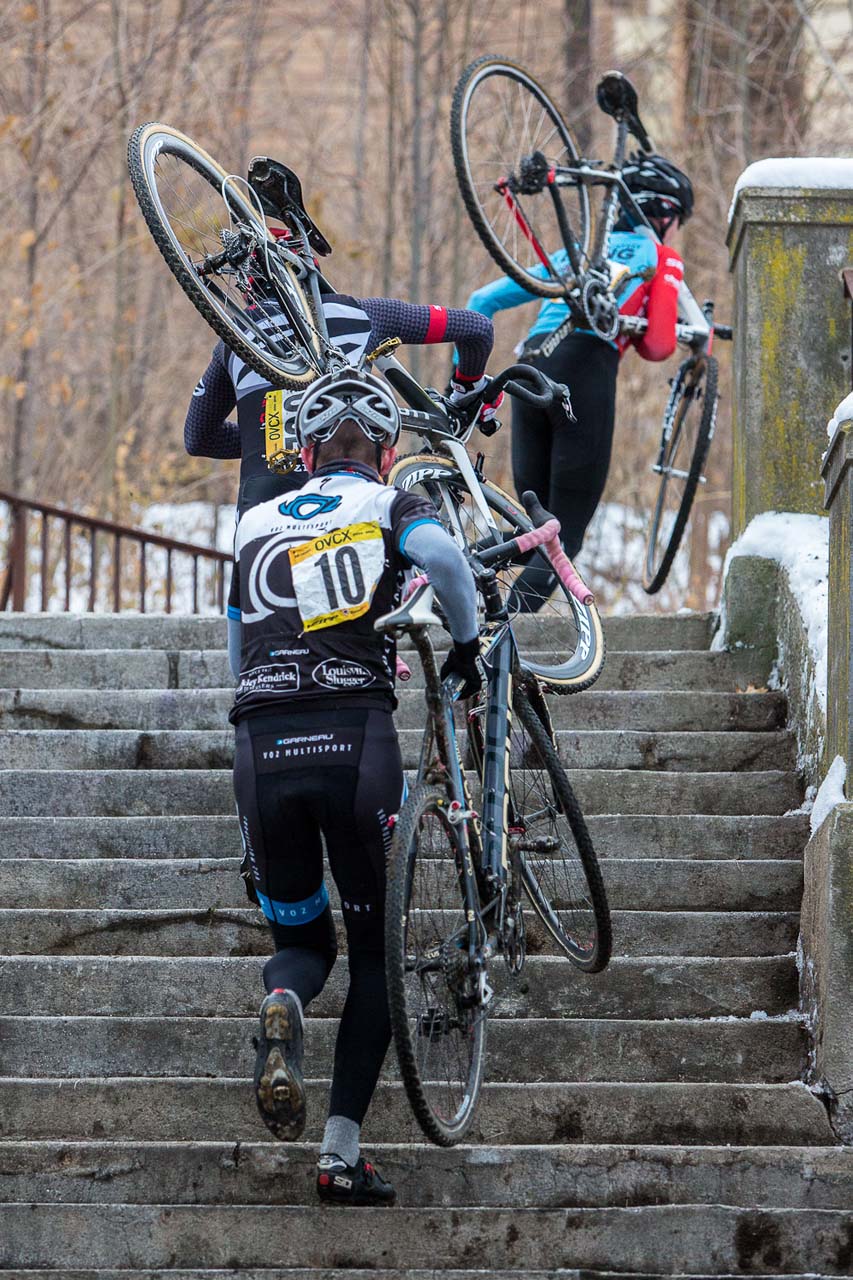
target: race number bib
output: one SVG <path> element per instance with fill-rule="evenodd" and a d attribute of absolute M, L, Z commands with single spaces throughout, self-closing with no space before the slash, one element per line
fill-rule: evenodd
<path fill-rule="evenodd" d="M 305 631 L 312 631 L 336 625 L 363 615 L 369 610 L 373 594 L 385 566 L 385 550 L 380 525 L 375 522 L 363 522 L 336 530 L 293 548 L 289 552 L 294 592 Z"/>
<path fill-rule="evenodd" d="M 299 450 L 295 432 L 295 422 L 296 412 L 303 393 L 289 394 L 277 389 L 267 393 L 265 397 L 262 424 L 264 435 L 264 456 L 271 470 L 282 471 L 291 469 L 299 462 Z"/>

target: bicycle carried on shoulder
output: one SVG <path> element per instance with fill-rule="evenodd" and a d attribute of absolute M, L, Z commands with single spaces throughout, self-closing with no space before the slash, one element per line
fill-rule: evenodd
<path fill-rule="evenodd" d="M 261 157 L 251 163 L 248 181 L 227 171 L 189 137 L 167 125 L 152 122 L 136 129 L 129 142 L 128 163 L 134 190 L 151 234 L 182 289 L 212 328 L 247 365 L 274 386 L 301 392 L 319 375 L 348 364 L 329 337 L 321 302 L 322 292 L 331 289 L 316 261 L 331 249 L 305 208 L 299 181 L 284 165 Z M 465 446 L 473 429 L 471 418 L 435 390 L 423 388 L 394 356 L 395 339 L 360 358 L 381 371 L 410 408 L 403 410 L 403 427 L 419 436 L 419 452 L 398 461 L 388 482 L 425 493 L 461 548 L 495 544 L 533 527 L 523 507 L 484 476 L 482 455 L 472 464 Z M 506 564 L 501 572 L 502 583 L 512 595 L 512 608 L 529 614 L 517 627 L 517 644 L 526 667 L 557 692 L 572 692 L 589 686 L 599 675 L 604 659 L 604 640 L 595 602 L 582 603 L 559 583 L 551 600 L 537 612 L 541 598 L 529 599 L 518 566 Z M 496 396 L 500 388 L 542 406 L 568 393 L 529 366 L 513 366 L 489 384 L 482 396 Z M 287 469 L 299 455 L 293 427 L 298 400 L 296 395 L 282 399 L 281 449 L 267 462 L 271 469 Z M 274 236 L 267 225 L 268 215 L 284 223 L 289 237 Z"/>
<path fill-rule="evenodd" d="M 620 210 L 627 210 L 634 226 L 658 243 L 657 235 L 622 179 L 629 134 L 634 137 L 643 151 L 652 152 L 652 144 L 639 115 L 636 89 L 621 72 L 608 72 L 597 85 L 597 105 L 617 122 L 614 155 L 609 165 L 582 157 L 572 133 L 546 90 L 521 66 L 498 56 L 486 55 L 469 64 L 456 85 L 451 114 L 451 142 L 457 179 L 465 207 L 481 241 L 502 271 L 533 295 L 565 301 L 570 315 L 565 327 L 590 331 L 607 342 L 623 334 L 640 335 L 648 325 L 644 318 L 620 316 L 617 291 L 630 277 L 610 264 L 608 246 Z M 684 534 L 714 433 L 718 400 L 718 367 L 712 351 L 714 337 L 731 338 L 731 328 L 714 323 L 712 302 L 699 306 L 684 281 L 679 285 L 677 340 L 691 351 L 674 376 L 663 419 L 660 446 L 652 468 L 660 480 L 648 530 L 643 583 L 648 594 L 656 593 L 666 580 Z M 601 209 L 595 228 L 590 193 L 593 187 L 605 188 Z"/>
<path fill-rule="evenodd" d="M 521 663 L 499 574 L 512 560 L 543 546 L 566 589 L 582 601 L 590 595 L 558 544 L 559 525 L 528 492 L 523 500 L 535 527 L 502 544 L 484 548 L 469 557 L 485 608 L 481 643 L 486 682 L 484 698 L 466 716 L 468 754 L 474 766 L 471 781 L 462 766 L 466 755 L 453 713 L 461 681 L 452 675 L 440 683 L 428 628 L 439 621 L 432 611 L 432 588 L 423 580 L 397 609 L 376 622 L 377 629 L 411 636 L 423 667 L 428 715 L 417 778 L 397 817 L 390 853 L 386 899 L 386 969 L 392 1027 L 403 1082 L 417 1120 L 430 1140 L 447 1147 L 461 1141 L 472 1124 L 484 1076 L 487 1020 L 492 1004 L 491 964 L 501 955 L 513 975 L 525 964 L 528 940 L 522 899 L 528 899 L 555 950 L 584 972 L 597 973 L 607 965 L 611 949 L 610 915 L 601 874 L 587 828 L 560 758 L 539 683 Z"/>

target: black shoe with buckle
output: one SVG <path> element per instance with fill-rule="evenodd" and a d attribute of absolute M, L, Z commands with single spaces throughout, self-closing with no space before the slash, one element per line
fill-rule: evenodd
<path fill-rule="evenodd" d="M 302 1075 L 303 1039 L 301 1015 L 297 1000 L 292 993 L 277 988 L 265 998 L 260 1008 L 260 1033 L 255 1042 L 257 1052 L 254 1077 L 255 1095 L 259 1112 L 266 1125 L 278 1140 L 289 1141 L 298 1139 L 304 1130 L 306 1117 L 306 1094 Z"/>
<path fill-rule="evenodd" d="M 385 1181 L 373 1165 L 360 1156 L 355 1166 L 350 1166 L 339 1156 L 332 1154 L 320 1155 L 318 1163 L 317 1192 L 322 1202 L 355 1205 L 393 1205 L 396 1194 L 392 1185 Z"/>

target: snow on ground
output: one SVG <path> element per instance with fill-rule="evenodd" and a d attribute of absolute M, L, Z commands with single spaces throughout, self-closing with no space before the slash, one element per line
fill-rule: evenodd
<path fill-rule="evenodd" d="M 175 539 L 215 547 L 222 551 L 232 553 L 235 523 L 233 503 L 216 506 L 208 502 L 195 501 L 182 503 L 173 502 L 151 504 L 141 512 L 138 527 Z"/>
<path fill-rule="evenodd" d="M 649 612 L 650 608 L 667 612 L 683 611 L 689 583 L 689 526 L 665 584 L 655 597 L 649 597 L 642 585 L 649 514 L 621 503 L 609 502 L 600 505 L 587 531 L 583 549 L 577 560 L 579 571 L 594 592 L 600 609 L 609 614 L 623 615 Z M 729 538 L 729 519 L 723 511 L 711 511 L 708 518 L 708 570 L 705 600 L 697 604 L 697 608 L 716 608 L 723 564 L 723 550 Z"/>
<path fill-rule="evenodd" d="M 828 642 L 828 558 L 829 520 L 824 516 L 778 512 L 767 512 L 756 516 L 727 552 L 724 570 L 724 577 L 733 558 L 737 556 L 756 556 L 774 560 L 785 569 L 791 589 L 800 610 L 815 668 L 815 688 L 820 705 L 825 715 L 827 706 Z"/>
<path fill-rule="evenodd" d="M 749 165 L 737 179 L 728 216 L 730 222 L 739 192 L 745 188 L 830 189 L 853 189 L 853 159 L 837 158 L 809 157 L 805 158 L 776 158 L 761 160 Z"/>
<path fill-rule="evenodd" d="M 827 425 L 827 435 L 831 441 L 837 428 L 843 423 L 849 421 L 853 421 L 853 392 L 851 392 L 840 403 L 835 410 Z"/>
<path fill-rule="evenodd" d="M 846 763 L 839 754 L 833 761 L 815 797 L 810 818 L 810 833 L 814 835 L 835 806 L 846 801 L 844 789 L 846 780 Z"/>

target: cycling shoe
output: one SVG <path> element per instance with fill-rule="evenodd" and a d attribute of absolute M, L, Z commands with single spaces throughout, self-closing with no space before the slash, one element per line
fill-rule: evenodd
<path fill-rule="evenodd" d="M 317 1191 L 322 1202 L 355 1205 L 393 1205 L 396 1195 L 393 1186 L 382 1178 L 377 1169 L 361 1156 L 355 1166 L 350 1166 L 337 1155 L 327 1154 L 320 1157 L 318 1162 Z"/>
<path fill-rule="evenodd" d="M 260 1008 L 260 1033 L 255 1042 L 257 1052 L 254 1077 L 255 1096 L 259 1112 L 268 1129 L 281 1141 L 291 1141 L 299 1138 L 304 1130 L 306 1118 L 306 1094 L 302 1075 L 303 1039 L 301 1015 L 298 1003 L 292 993 L 277 988 L 265 998 Z"/>

